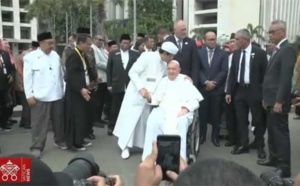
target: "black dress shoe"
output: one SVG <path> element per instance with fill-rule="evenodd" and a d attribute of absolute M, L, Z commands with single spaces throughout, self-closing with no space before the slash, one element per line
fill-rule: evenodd
<path fill-rule="evenodd" d="M 202 144 L 206 142 L 206 138 L 204 137 L 200 137 L 200 144 Z"/>
<path fill-rule="evenodd" d="M 212 139 L 212 142 L 214 146 L 219 147 L 220 147 L 220 144 L 218 139 Z"/>
<path fill-rule="evenodd" d="M 112 136 L 113 134 L 113 129 L 108 129 L 107 134 L 107 135 Z"/>
<path fill-rule="evenodd" d="M 96 138 L 94 134 L 89 134 L 87 138 L 91 140 L 94 140 Z"/>
<path fill-rule="evenodd" d="M 235 145 L 235 143 L 229 141 L 225 143 L 226 148 L 227 147 L 230 147 Z"/>
<path fill-rule="evenodd" d="M 266 160 L 258 160 L 257 163 L 258 165 L 267 166 L 275 167 L 276 165 L 275 161 L 273 161 L 268 159 Z"/>
<path fill-rule="evenodd" d="M 231 153 L 236 155 L 245 153 L 249 153 L 249 148 L 244 146 L 239 146 L 241 147 L 234 148 Z"/>
<path fill-rule="evenodd" d="M 19 121 L 13 119 L 9 119 L 8 122 L 14 124 L 15 124 Z"/>
<path fill-rule="evenodd" d="M 258 147 L 257 150 L 257 155 L 259 159 L 265 159 L 266 158 L 266 154 L 264 150 L 264 148 L 260 147 Z"/>

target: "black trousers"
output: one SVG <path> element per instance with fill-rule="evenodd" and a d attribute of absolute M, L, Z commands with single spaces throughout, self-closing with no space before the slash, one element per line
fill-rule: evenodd
<path fill-rule="evenodd" d="M 112 97 L 111 93 L 107 92 L 106 96 L 107 96 L 105 99 L 104 110 L 103 110 L 107 120 L 110 120 L 111 110 L 112 101 Z"/>
<path fill-rule="evenodd" d="M 232 97 L 232 102 L 229 104 L 228 105 L 225 101 L 225 116 L 226 124 L 228 132 L 228 141 L 231 143 L 236 144 L 237 142 L 237 124 L 236 111 L 234 105 L 234 97 Z"/>
<path fill-rule="evenodd" d="M 29 106 L 24 92 L 18 91 L 16 92 L 18 99 L 18 101 L 19 99 L 22 106 L 22 114 L 20 124 L 22 126 L 29 126 L 31 125 L 30 114 L 30 106 Z"/>
<path fill-rule="evenodd" d="M 1 127 L 5 127 L 7 126 L 7 122 L 10 116 L 10 109 L 11 108 L 7 107 L 7 92 L 8 94 L 7 90 L 0 90 L 0 127 L 3 128 Z"/>
<path fill-rule="evenodd" d="M 266 126 L 264 118 L 264 109 L 262 105 L 262 100 L 259 100 L 255 99 L 252 92 L 248 86 L 244 86 L 238 85 L 238 86 L 235 97 L 235 106 L 237 119 L 238 139 L 238 146 L 248 146 L 249 142 L 249 120 L 248 115 L 249 117 L 249 111 L 251 111 L 252 117 L 252 122 L 256 129 L 255 134 L 255 140 L 257 147 L 263 147 L 265 146 L 264 141 L 264 135 L 266 130 Z"/>
<path fill-rule="evenodd" d="M 126 92 L 120 92 L 116 93 L 112 93 L 111 96 L 112 94 L 112 99 L 111 112 L 109 124 L 108 128 L 112 130 L 114 129 L 119 113 L 122 103 L 125 93 Z"/>
<path fill-rule="evenodd" d="M 87 119 L 88 121 L 86 129 L 87 129 L 87 135 L 92 134 L 93 134 L 93 126 L 94 122 L 98 121 L 99 113 L 97 111 L 97 106 L 96 91 L 89 91 L 91 92 L 90 97 L 91 98 L 88 103 L 88 108 Z"/>
<path fill-rule="evenodd" d="M 97 112 L 96 119 L 97 121 L 101 121 L 102 119 L 102 115 L 104 108 L 105 102 L 108 96 L 107 84 L 105 83 L 100 83 L 99 85 L 98 83 L 98 88 L 96 92 L 95 93 L 96 98 L 97 102 L 97 106 L 96 111 Z"/>
<path fill-rule="evenodd" d="M 291 172 L 291 156 L 290 141 L 289 126 L 288 128 L 289 122 L 288 112 L 279 113 L 275 113 L 273 112 L 273 108 L 268 108 L 267 111 L 267 126 L 268 138 L 269 156 L 270 160 L 274 161 L 278 167 L 278 168 L 282 169 L 284 175 L 292 173 Z"/>
<path fill-rule="evenodd" d="M 210 123 L 212 124 L 212 136 L 211 134 L 212 139 L 214 139 L 218 138 L 220 129 L 221 118 L 222 112 L 222 105 L 224 100 L 224 96 L 223 94 L 217 95 L 213 95 L 203 94 L 204 98 L 204 100 L 200 102 L 199 114 L 200 124 L 200 135 L 202 138 L 206 138 L 207 130 L 207 124 Z"/>

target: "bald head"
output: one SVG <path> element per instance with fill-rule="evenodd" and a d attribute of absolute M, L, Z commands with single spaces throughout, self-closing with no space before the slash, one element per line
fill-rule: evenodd
<path fill-rule="evenodd" d="M 180 66 L 179 62 L 175 60 L 171 60 L 168 64 L 167 71 L 168 69 L 168 78 L 171 80 L 177 79 L 175 78 L 178 76 L 180 72 Z"/>
<path fill-rule="evenodd" d="M 174 33 L 176 37 L 180 39 L 184 39 L 186 36 L 187 35 L 186 30 L 186 25 L 184 21 L 182 20 L 178 20 L 174 25 Z"/>
<path fill-rule="evenodd" d="M 210 31 L 206 33 L 205 36 L 205 42 L 206 46 L 210 49 L 214 49 L 216 46 L 216 34 L 214 32 Z"/>

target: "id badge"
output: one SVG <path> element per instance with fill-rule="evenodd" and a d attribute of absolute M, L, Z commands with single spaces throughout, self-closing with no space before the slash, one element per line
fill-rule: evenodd
<path fill-rule="evenodd" d="M 90 80 L 88 75 L 86 71 L 85 75 L 86 85 L 90 85 Z"/>
<path fill-rule="evenodd" d="M 7 74 L 7 70 L 4 66 L 3 71 L 4 72 L 2 73 Z"/>
<path fill-rule="evenodd" d="M 147 78 L 146 81 L 149 82 L 156 82 L 156 79 L 154 78 Z"/>

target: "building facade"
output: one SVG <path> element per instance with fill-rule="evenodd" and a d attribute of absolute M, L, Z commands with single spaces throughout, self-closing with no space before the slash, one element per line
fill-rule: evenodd
<path fill-rule="evenodd" d="M 191 31 L 195 28 L 208 28 L 217 32 L 218 36 L 223 34 L 230 35 L 230 33 L 235 32 L 239 29 L 246 28 L 250 22 L 254 27 L 260 25 L 265 29 L 264 36 L 267 37 L 266 32 L 272 20 L 279 19 L 285 20 L 287 23 L 287 33 L 288 37 L 292 42 L 296 37 L 296 35 L 300 35 L 300 10 L 300 0 L 175 0 L 177 14 L 176 12 L 177 19 L 182 19 L 186 21 L 189 33 L 192 35 Z"/>
<path fill-rule="evenodd" d="M 5 38 L 10 42 L 14 57 L 21 51 L 28 49 L 32 40 L 36 40 L 37 38 L 38 27 L 37 20 L 35 18 L 31 20 L 27 19 L 27 12 L 24 8 L 34 1 L 33 0 L 0 0 L 0 38 Z"/>

